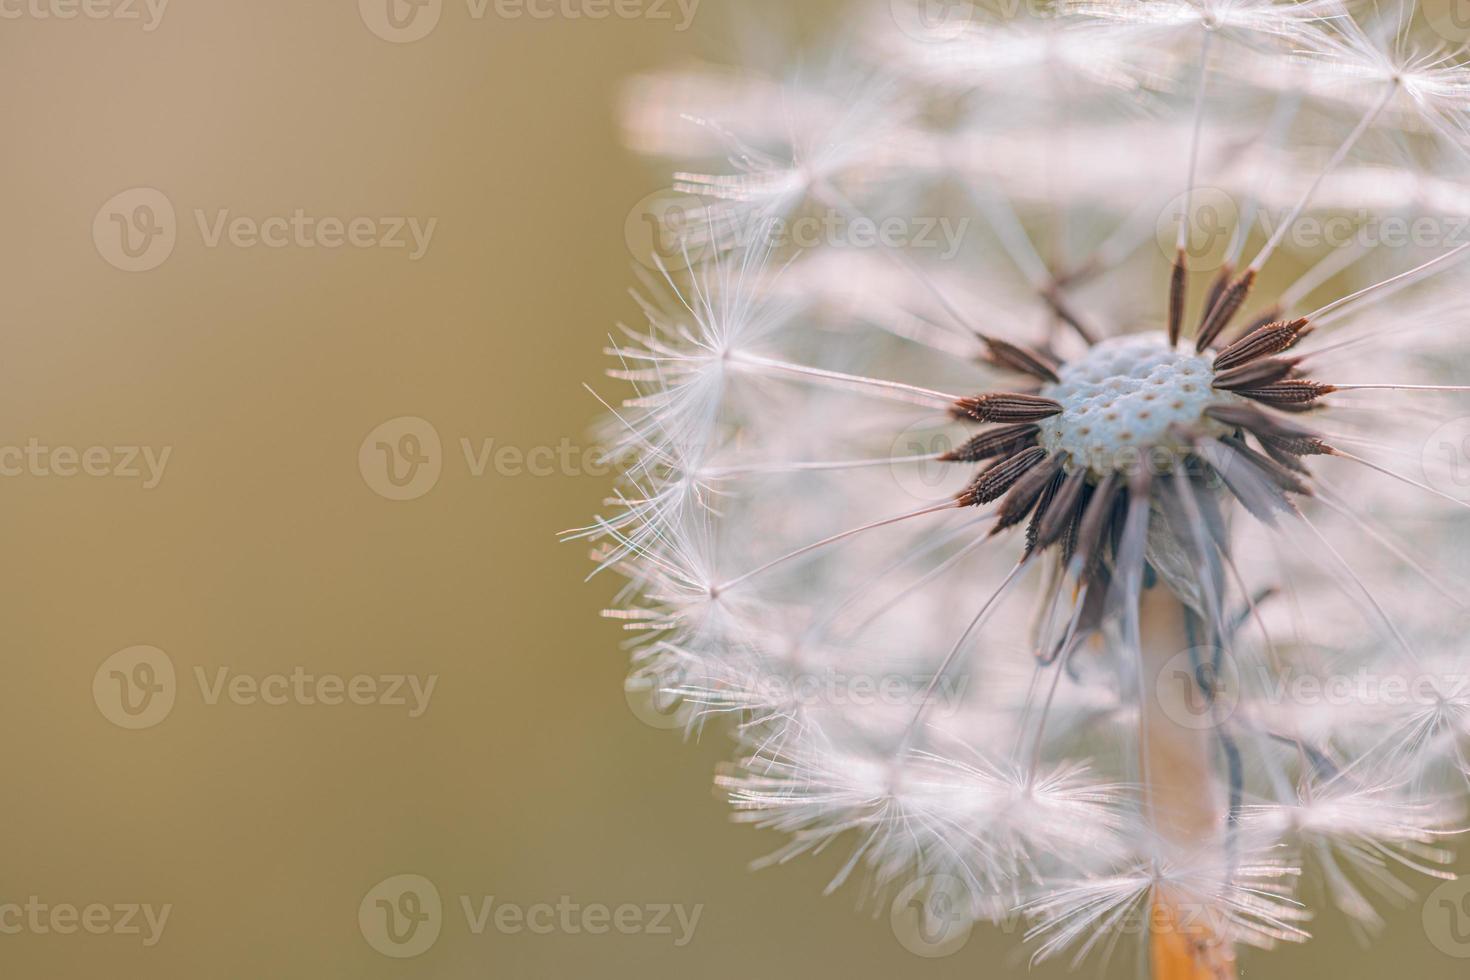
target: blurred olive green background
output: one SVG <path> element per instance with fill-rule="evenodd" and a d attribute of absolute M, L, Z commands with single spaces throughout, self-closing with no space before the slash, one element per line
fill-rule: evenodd
<path fill-rule="evenodd" d="M 854 893 L 820 896 L 841 855 L 754 874 L 745 865 L 777 841 L 731 823 L 709 780 L 728 747 L 718 731 L 691 745 L 641 722 L 624 700 L 619 632 L 596 615 L 613 582 L 585 583 L 586 549 L 554 538 L 595 511 L 608 480 L 582 473 L 595 404 L 580 386 L 603 371 L 602 342 L 615 320 L 634 316 L 625 219 L 660 178 L 621 150 L 612 115 L 620 79 L 695 55 L 736 58 L 733 25 L 781 13 L 776 35 L 834 30 L 842 5 L 701 2 L 690 31 L 667 19 L 504 18 L 447 0 L 424 38 L 399 44 L 371 0 L 173 0 L 155 25 L 141 0 L 94 19 L 64 0 L 27 0 L 0 19 L 4 193 L 0 445 L 169 449 L 162 480 L 52 472 L 30 462 L 0 479 L 0 587 L 5 597 L 0 904 L 171 906 L 162 936 L 41 932 L 0 917 L 0 973 L 7 977 L 193 978 L 1003 976 L 1015 943 L 980 933 L 950 959 L 920 959 L 898 944 L 884 910 L 857 912 Z M 692 941 L 678 949 L 669 935 L 470 932 L 459 896 L 503 902 L 704 906 Z M 1364 954 L 1330 921 L 1316 945 L 1249 962 L 1251 976 L 1460 977 L 1466 968 L 1426 942 L 1416 905 L 1397 915 L 1387 940 Z M 208 702 L 195 670 L 263 677 L 301 669 L 315 675 L 438 675 L 429 708 L 415 719 L 400 705 Z M 298 211 L 312 217 L 436 220 L 427 252 L 414 261 L 406 248 L 208 243 L 220 213 L 257 220 Z M 358 906 L 380 880 L 405 873 L 431 879 L 445 903 L 439 940 L 412 960 L 380 955 L 359 928 Z M 92 685 L 107 657 L 140 644 L 163 650 L 178 675 L 174 707 L 159 723 L 133 731 L 114 725 Z M 379 425 L 397 447 L 402 416 L 426 419 L 442 441 L 438 482 L 416 500 L 387 500 L 360 447 Z M 132 188 L 154 188 L 176 212 L 174 251 L 148 272 L 118 269 L 116 216 L 148 230 Z M 514 453 L 567 446 L 548 476 L 519 472 Z M 460 443 L 513 451 L 476 476 Z M 1132 975 L 1124 955 L 1109 975 Z"/>

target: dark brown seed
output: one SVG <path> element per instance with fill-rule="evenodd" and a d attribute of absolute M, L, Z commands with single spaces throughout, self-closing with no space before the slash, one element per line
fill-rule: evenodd
<path fill-rule="evenodd" d="M 1261 313 L 1243 329 L 1239 332 L 1236 338 L 1238 340 L 1248 336 L 1257 330 L 1279 320 L 1283 311 L 1279 305 L 1273 304 Z"/>
<path fill-rule="evenodd" d="M 1084 488 L 1080 497 L 1073 509 L 1071 517 L 1065 531 L 1059 539 L 1063 562 L 1070 564 L 1074 556 L 1081 523 L 1089 502 L 1094 493 L 1094 487 L 1090 484 L 1084 484 Z"/>
<path fill-rule="evenodd" d="M 1289 349 L 1310 332 L 1306 317 L 1287 322 L 1271 322 L 1248 333 L 1227 347 L 1215 360 L 1213 365 L 1216 371 L 1226 371 L 1258 359 L 1275 355 Z"/>
<path fill-rule="evenodd" d="M 1300 362 L 1299 358 L 1266 358 L 1246 363 L 1217 375 L 1213 382 L 1213 387 L 1226 390 L 1235 390 L 1267 386 L 1291 377 Z"/>
<path fill-rule="evenodd" d="M 1242 441 L 1233 437 L 1226 437 L 1223 441 L 1263 473 L 1273 483 L 1283 491 L 1306 496 L 1312 495 L 1311 488 L 1300 479 L 1299 473 L 1257 452 Z"/>
<path fill-rule="evenodd" d="M 1026 531 L 1026 544 L 1024 554 L 1029 557 L 1036 549 L 1041 525 L 1050 510 L 1055 504 L 1056 497 L 1068 477 L 1061 469 L 1059 460 L 1058 466 L 1040 496 Z"/>
<path fill-rule="evenodd" d="M 1278 484 L 1261 474 L 1244 457 L 1238 458 L 1233 446 L 1218 440 L 1216 444 L 1222 451 L 1225 457 L 1218 462 L 1212 461 L 1209 465 L 1249 513 L 1269 526 L 1276 526 L 1278 512 L 1290 513 L 1295 510 L 1288 495 Z M 1251 480 L 1241 471 L 1248 468 L 1256 472 L 1260 479 Z"/>
<path fill-rule="evenodd" d="M 1253 404 L 1209 406 L 1205 411 L 1206 415 L 1228 425 L 1247 430 L 1259 437 L 1285 440 L 1294 439 L 1316 439 L 1316 432 L 1284 419 L 1276 418 Z"/>
<path fill-rule="evenodd" d="M 1267 385 L 1237 390 L 1237 394 L 1262 403 L 1290 411 L 1310 404 L 1320 398 L 1336 390 L 1332 385 L 1306 380 L 1285 380 Z"/>
<path fill-rule="evenodd" d="M 1001 455 L 1008 455 L 1034 441 L 1040 430 L 1036 424 L 1026 423 L 993 429 L 976 436 L 955 450 L 940 457 L 943 462 L 979 462 Z"/>
<path fill-rule="evenodd" d="M 1028 348 L 982 334 L 978 334 L 980 338 L 987 346 L 987 360 L 998 367 L 1026 374 L 1043 381 L 1055 383 L 1060 380 L 1057 371 L 1058 365 L 1042 354 Z"/>
<path fill-rule="evenodd" d="M 1078 518 L 1077 512 L 1082 502 L 1082 497 L 1086 482 L 1087 470 L 1080 468 L 1068 475 L 1039 521 L 1036 543 L 1039 548 L 1046 548 L 1058 541 Z"/>
<path fill-rule="evenodd" d="M 1310 476 L 1310 472 L 1297 456 L 1284 450 L 1271 440 L 1261 440 L 1262 448 L 1270 458 L 1280 465 L 1304 476 Z"/>
<path fill-rule="evenodd" d="M 1293 414 L 1309 414 L 1317 411 L 1324 406 L 1314 402 L 1304 402 L 1306 403 L 1283 404 L 1273 404 L 1273 408 L 1284 413 Z"/>
<path fill-rule="evenodd" d="M 1170 348 L 1177 346 L 1182 328 L 1183 317 L 1187 293 L 1187 272 L 1185 251 L 1181 247 L 1176 253 L 1171 275 L 1168 317 L 1168 333 Z"/>
<path fill-rule="evenodd" d="M 1060 472 L 1062 462 L 1060 457 L 1052 456 L 1032 468 L 1016 482 L 1002 503 L 996 522 L 990 533 L 993 535 L 1018 524 L 1028 516 L 1038 501 Z"/>
<path fill-rule="evenodd" d="M 996 393 L 960 399 L 951 411 L 955 417 L 989 423 L 1013 423 L 1036 422 L 1061 413 L 1063 409 L 1059 402 L 1038 396 L 1016 393 Z"/>
<path fill-rule="evenodd" d="M 1039 447 L 1032 447 L 996 463 L 978 475 L 967 490 L 960 494 L 957 499 L 960 506 L 970 506 L 992 502 L 1002 496 L 1028 471 L 1046 458 L 1046 451 Z"/>
<path fill-rule="evenodd" d="M 1086 569 L 1097 555 L 1107 521 L 1113 514 L 1117 501 L 1121 498 L 1122 488 L 1118 486 L 1116 474 L 1110 473 L 1096 489 L 1088 503 L 1076 536 L 1075 553 Z"/>
<path fill-rule="evenodd" d="M 1242 306 L 1253 287 L 1257 272 L 1248 268 L 1244 274 L 1225 289 L 1201 325 L 1196 341 L 1196 350 L 1202 352 L 1212 345 L 1221 332 L 1226 328 Z"/>
<path fill-rule="evenodd" d="M 1294 456 L 1331 455 L 1336 451 L 1319 437 L 1298 437 L 1282 438 L 1258 435 L 1266 449 Z"/>
<path fill-rule="evenodd" d="M 1279 419 L 1256 406 L 1213 406 L 1205 409 L 1205 415 L 1238 429 L 1244 429 L 1262 441 L 1270 441 L 1289 453 L 1294 445 L 1300 444 L 1304 447 L 1322 442 L 1316 432 L 1285 419 Z M 1317 455 L 1313 453 L 1297 453 L 1297 455 Z"/>
<path fill-rule="evenodd" d="M 1227 261 L 1218 271 L 1207 292 L 1202 310 L 1201 327 L 1215 307 L 1229 285 L 1234 274 L 1234 264 Z"/>

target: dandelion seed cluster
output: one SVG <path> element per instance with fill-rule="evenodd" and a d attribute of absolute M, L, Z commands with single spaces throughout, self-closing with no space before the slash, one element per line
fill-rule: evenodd
<path fill-rule="evenodd" d="M 607 398 L 606 438 L 626 467 L 604 515 L 572 536 L 593 541 L 597 567 L 626 579 L 610 615 L 628 629 L 635 680 L 680 706 L 685 729 L 719 725 L 736 740 L 735 760 L 716 777 L 740 820 L 787 835 L 770 863 L 849 845 L 832 883 L 881 896 L 923 881 L 958 881 L 971 919 L 1026 917 L 1036 958 L 1112 952 L 1140 916 L 1149 923 L 1141 949 L 1156 978 L 1236 976 L 1240 949 L 1306 941 L 1315 905 L 1329 905 L 1372 934 L 1383 906 L 1449 878 L 1470 772 L 1470 656 L 1456 638 L 1465 622 L 1460 444 L 1433 436 L 1470 412 L 1470 392 L 1455 383 L 1470 325 L 1457 217 L 1470 211 L 1470 58 L 1412 3 L 1246 0 L 1052 2 L 1009 17 L 975 8 L 937 24 L 903 2 L 881 4 L 821 52 L 775 66 L 700 67 L 655 73 L 630 83 L 622 112 L 629 143 L 675 174 L 637 296 L 646 323 L 624 326 L 608 351 L 628 395 Z M 1400 246 L 1371 233 L 1393 218 L 1429 231 Z M 1304 234 L 1334 221 L 1355 232 L 1340 244 Z M 821 245 L 789 234 L 797 221 L 820 218 Z M 934 228 L 965 233 L 929 248 Z"/>

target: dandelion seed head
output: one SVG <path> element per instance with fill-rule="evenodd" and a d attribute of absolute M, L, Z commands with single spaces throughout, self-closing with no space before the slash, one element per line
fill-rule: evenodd
<path fill-rule="evenodd" d="M 1087 354 L 1060 367 L 1060 381 L 1041 388 L 1041 394 L 1062 404 L 1063 412 L 1041 422 L 1040 444 L 1049 452 L 1070 458 L 1069 466 L 1087 466 L 1097 475 L 1137 465 L 1139 454 L 1155 450 L 1185 454 L 1199 435 L 1218 436 L 1228 431 L 1228 427 L 1204 414 L 1207 406 L 1231 403 L 1235 396 L 1213 389 L 1213 356 L 1173 348 L 1161 332 L 1114 338 L 1092 347 Z"/>
<path fill-rule="evenodd" d="M 1465 213 L 1466 54 L 1413 34 L 1404 6 L 1261 0 L 1088 0 L 1011 18 L 981 14 L 925 32 L 886 3 L 821 71 L 767 75 L 704 67 L 643 77 L 625 100 L 629 141 L 697 200 L 639 290 L 642 323 L 621 328 L 609 349 L 624 397 L 604 396 L 606 439 L 624 465 L 601 516 L 570 536 L 591 542 L 598 567 L 625 579 L 611 608 L 640 684 L 682 704 L 683 730 L 728 734 L 736 756 L 716 777 L 736 816 L 775 839 L 761 867 L 832 851 L 843 855 L 828 890 L 854 885 L 870 898 L 934 874 L 963 883 L 963 914 L 976 921 L 1025 914 L 1034 956 L 1081 961 L 1139 939 L 1152 963 L 1233 976 L 1237 948 L 1306 941 L 1313 903 L 1333 904 L 1370 931 L 1381 907 L 1446 874 L 1470 783 L 1469 650 L 1457 640 L 1470 594 L 1457 572 L 1470 519 L 1463 489 L 1464 273 L 1470 254 L 1443 216 Z M 1440 237 L 1397 244 L 1379 231 L 1428 220 Z M 1347 222 L 1349 241 L 1307 241 L 1302 229 Z"/>

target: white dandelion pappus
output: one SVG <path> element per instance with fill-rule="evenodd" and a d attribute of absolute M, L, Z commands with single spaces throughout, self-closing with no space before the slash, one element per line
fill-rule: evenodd
<path fill-rule="evenodd" d="M 787 838 L 762 865 L 848 847 L 829 890 L 861 877 L 864 897 L 887 895 L 935 874 L 961 883 L 964 915 L 977 922 L 1026 917 L 1035 958 L 1104 956 L 1134 940 L 1154 980 L 1233 978 L 1250 949 L 1308 940 L 1309 901 L 1325 898 L 1369 932 L 1381 922 L 1374 902 L 1406 900 L 1415 880 L 1446 878 L 1467 792 L 1465 689 L 1406 704 L 1375 704 L 1357 687 L 1332 711 L 1302 693 L 1301 676 L 1356 665 L 1385 676 L 1470 672 L 1470 655 L 1429 642 L 1446 609 L 1464 609 L 1466 592 L 1449 565 L 1470 521 L 1425 457 L 1430 430 L 1470 411 L 1470 391 L 1450 368 L 1467 334 L 1461 297 L 1470 244 L 1304 243 L 1299 225 L 1354 206 L 1369 216 L 1434 214 L 1467 198 L 1460 160 L 1466 55 L 1418 39 L 1399 7 L 1367 13 L 1332 1 L 1132 0 L 1067 4 L 1013 18 L 992 14 L 923 38 L 878 14 L 827 72 L 780 84 L 713 68 L 636 83 L 625 110 L 633 147 L 674 159 L 674 184 L 705 202 L 684 246 L 692 258 L 641 305 L 648 323 L 613 342 L 614 378 L 633 387 L 604 423 L 628 464 L 606 513 L 582 531 L 601 566 L 627 579 L 609 615 L 626 626 L 635 674 L 688 706 L 690 725 L 730 731 L 737 760 L 716 778 L 740 820 Z M 953 250 L 833 240 L 791 243 L 772 229 L 815 207 L 851 220 L 975 218 Z M 1204 185 L 1243 203 L 1210 251 L 1193 247 Z"/>

